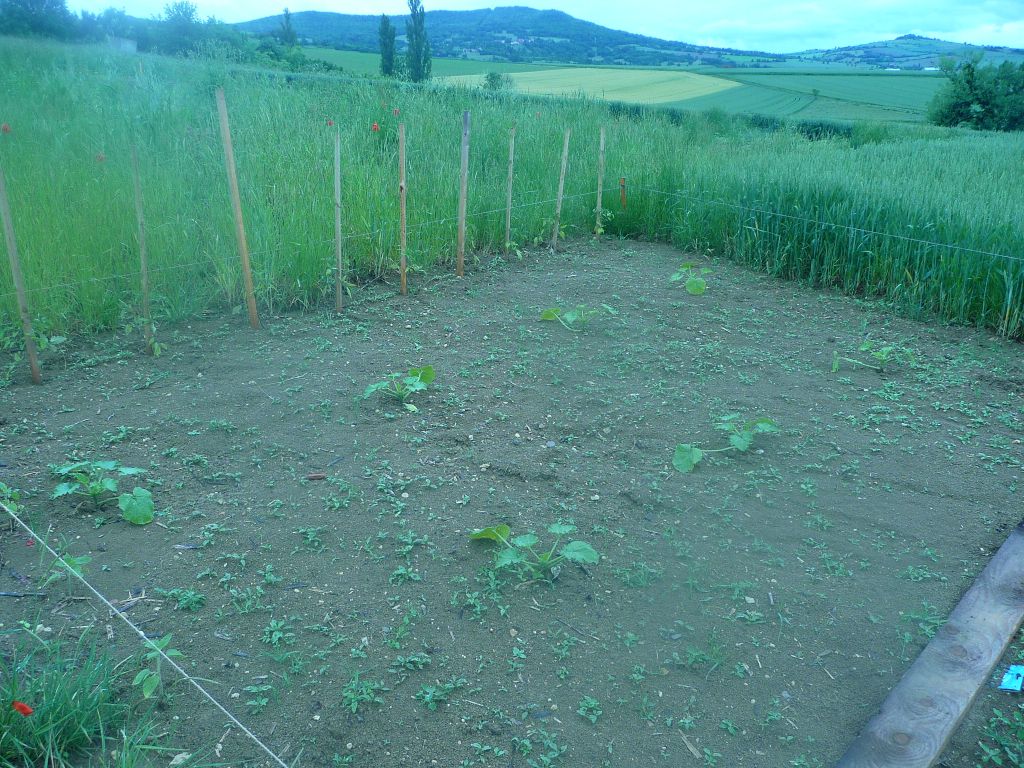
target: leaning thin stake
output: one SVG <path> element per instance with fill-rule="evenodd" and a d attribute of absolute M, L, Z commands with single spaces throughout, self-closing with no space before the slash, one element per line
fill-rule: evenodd
<path fill-rule="evenodd" d="M 461 151 L 460 191 L 458 209 L 457 257 L 456 274 L 460 277 L 464 276 L 464 268 L 466 237 L 466 225 L 468 190 L 469 153 L 470 125 L 471 116 L 469 111 L 463 111 L 463 125 Z"/>
<path fill-rule="evenodd" d="M 223 88 L 217 88 L 216 95 L 222 137 L 225 153 L 225 160 L 230 190 L 240 255 L 242 264 L 243 278 L 250 325 L 254 330 L 260 327 L 255 299 L 249 252 L 243 219 L 237 174 L 225 97 Z"/>
<path fill-rule="evenodd" d="M 556 249 L 560 230 L 560 220 L 568 160 L 569 145 L 571 134 L 571 128 L 567 128 L 565 133 L 558 189 L 552 236 L 550 246 L 552 250 Z"/>
<path fill-rule="evenodd" d="M 34 338 L 29 307 L 18 253 L 6 186 L 4 172 L 0 168 L 0 214 L 2 218 L 11 271 L 16 293 L 27 355 L 33 383 L 41 384 L 42 380 Z"/>
<path fill-rule="evenodd" d="M 512 211 L 514 168 L 516 128 L 514 124 L 510 131 L 508 171 L 506 206 L 505 236 L 504 247 L 504 253 L 507 258 L 511 245 L 511 227 Z"/>
<path fill-rule="evenodd" d="M 602 208 L 603 182 L 605 170 L 605 154 L 606 134 L 605 127 L 600 127 L 598 167 L 597 192 L 595 231 L 595 236 L 601 235 L 603 231 L 602 220 Z"/>
<path fill-rule="evenodd" d="M 237 726 L 277 764 L 283 768 L 290 767 L 222 705 L 177 663 L 143 633 L 135 623 L 120 611 L 74 568 L 24 521 L 17 514 L 10 506 L 0 500 L 0 508 L 5 512 L 52 556 L 67 569 L 70 575 L 77 579 L 98 599 L 116 615 L 142 640 L 146 647 L 158 653 L 163 660 L 195 688 L 233 723 Z"/>
<path fill-rule="evenodd" d="M 406 170 L 405 125 L 401 122 L 398 127 L 399 147 L 399 190 L 400 212 L 400 291 L 402 295 L 407 295 L 407 259 L 406 202 L 407 193 Z"/>
<path fill-rule="evenodd" d="M 335 226 L 336 311 L 341 312 L 343 308 L 344 298 L 345 269 L 342 243 L 343 243 L 341 223 L 342 202 L 341 191 L 341 152 L 340 127 L 335 136 L 334 170 Z"/>
<path fill-rule="evenodd" d="M 154 354 L 154 344 L 150 300 L 147 244 L 142 191 L 137 151 L 133 146 L 131 154 L 134 196 L 137 219 L 139 256 L 145 346 L 147 354 Z"/>

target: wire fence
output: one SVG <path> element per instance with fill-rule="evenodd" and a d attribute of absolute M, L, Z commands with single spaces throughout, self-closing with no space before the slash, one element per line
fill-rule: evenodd
<path fill-rule="evenodd" d="M 200 682 L 193 677 L 156 643 L 151 640 L 123 611 L 119 609 L 85 578 L 80 569 L 73 566 L 66 561 L 63 556 L 51 547 L 48 542 L 17 514 L 16 508 L 0 500 L 0 509 L 7 513 L 11 520 L 24 530 L 54 558 L 54 563 L 63 567 L 69 575 L 80 582 L 110 611 L 110 615 L 119 617 L 140 639 L 149 651 L 154 652 L 184 680 L 188 683 L 210 702 L 281 768 L 290 768 L 279 756 L 210 693 Z"/>

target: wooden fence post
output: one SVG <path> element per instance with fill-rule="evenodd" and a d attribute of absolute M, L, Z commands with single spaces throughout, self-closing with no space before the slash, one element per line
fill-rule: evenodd
<path fill-rule="evenodd" d="M 514 166 L 516 127 L 514 124 L 510 131 L 508 171 L 506 209 L 504 255 L 508 256 L 511 244 L 511 227 L 512 209 Z"/>
<path fill-rule="evenodd" d="M 133 146 L 131 154 L 134 197 L 137 219 L 137 236 L 139 252 L 142 305 L 146 353 L 152 355 L 154 351 L 154 345 L 149 286 L 148 259 L 143 200 L 137 150 Z"/>
<path fill-rule="evenodd" d="M 464 276 L 464 270 L 466 231 L 466 222 L 468 195 L 469 149 L 471 115 L 469 111 L 463 111 L 463 123 L 461 153 L 460 194 L 459 198 L 458 215 L 457 256 L 456 274 L 460 277 Z"/>
<path fill-rule="evenodd" d="M 33 333 L 31 318 L 15 237 L 12 217 L 9 204 L 4 173 L 0 167 L 0 216 L 3 224 L 13 283 L 15 288 L 23 332 L 25 346 L 33 383 L 41 384 L 42 380 Z"/>
<path fill-rule="evenodd" d="M 238 242 L 242 265 L 244 286 L 250 324 L 253 329 L 258 329 L 260 325 L 256 305 L 249 253 L 244 224 L 236 168 L 225 97 L 223 87 L 218 87 L 216 93 L 222 139 L 224 146 L 226 167 L 231 195 Z"/>
<path fill-rule="evenodd" d="M 400 291 L 402 295 L 407 295 L 407 259 L 406 202 L 407 189 L 406 178 L 406 162 L 405 129 L 404 123 L 400 123 L 398 127 L 399 153 L 400 240 Z"/>
<path fill-rule="evenodd" d="M 626 210 L 627 206 L 626 183 L 626 177 L 620 177 L 619 181 L 620 195 L 620 202 L 622 210 Z"/>
<path fill-rule="evenodd" d="M 605 126 L 600 127 L 598 167 L 597 194 L 595 229 L 595 237 L 603 233 L 602 215 L 603 180 L 605 169 L 605 153 L 606 135 Z"/>
<path fill-rule="evenodd" d="M 552 236 L 550 246 L 552 250 L 556 250 L 560 228 L 560 220 L 564 189 L 564 185 L 567 168 L 569 145 L 571 134 L 571 128 L 567 128 L 565 133 L 557 197 Z"/>
<path fill-rule="evenodd" d="M 345 269 L 343 252 L 342 225 L 341 215 L 342 209 L 341 184 L 341 151 L 340 128 L 336 131 L 334 151 L 334 190 L 335 224 L 335 236 L 336 278 L 335 282 L 336 292 L 336 312 L 342 312 L 344 304 L 345 274 Z"/>

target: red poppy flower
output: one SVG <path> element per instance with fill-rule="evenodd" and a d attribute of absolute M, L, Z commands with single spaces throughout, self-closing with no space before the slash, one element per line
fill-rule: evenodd
<path fill-rule="evenodd" d="M 33 714 L 34 710 L 32 707 L 20 701 L 13 701 L 12 704 L 13 709 L 23 716 L 27 717 Z"/>
<path fill-rule="evenodd" d="M 371 130 L 374 132 L 379 132 L 380 128 L 378 122 L 373 122 Z"/>
<path fill-rule="evenodd" d="M 5 123 L 0 124 L 0 130 L 3 134 L 7 134 L 11 133 L 11 127 L 8 123 L 4 122 Z"/>
<path fill-rule="evenodd" d="M 332 127 L 334 126 L 334 122 L 333 119 L 328 118 L 326 122 L 328 127 Z"/>
<path fill-rule="evenodd" d="M 105 162 L 106 158 L 105 154 L 102 152 L 98 152 L 95 158 L 95 159 L 97 163 L 101 163 Z"/>
<path fill-rule="evenodd" d="M 34 547 L 35 545 L 35 540 L 32 538 L 27 538 L 25 544 L 29 547 Z"/>
<path fill-rule="evenodd" d="M 394 108 L 396 109 L 393 109 L 393 115 L 396 117 L 398 117 L 400 113 L 400 111 L 398 108 Z"/>

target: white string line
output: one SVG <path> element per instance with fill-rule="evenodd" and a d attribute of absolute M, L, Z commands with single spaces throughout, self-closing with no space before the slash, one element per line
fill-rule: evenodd
<path fill-rule="evenodd" d="M 143 641 L 146 646 L 156 651 L 174 669 L 248 736 L 282 768 L 290 767 L 254 734 L 169 656 L 146 636 L 123 612 L 119 610 L 85 579 L 83 575 L 70 566 L 54 549 L 27 524 L 5 503 L 0 500 L 0 507 L 35 540 L 39 542 L 43 547 L 90 591 L 115 614 L 121 618 Z"/>
<path fill-rule="evenodd" d="M 80 281 L 54 284 L 26 289 L 27 294 L 49 292 L 69 288 L 81 287 L 85 285 L 141 277 L 142 272 L 117 273 L 119 274 L 103 277 L 92 277 Z M 173 271 L 189 267 L 209 265 L 217 265 L 216 260 L 212 258 L 201 261 L 176 264 L 148 269 L 149 274 Z M 374 237 L 398 227 L 394 225 L 390 227 L 382 227 L 362 233 L 353 233 L 342 235 L 341 240 L 348 240 Z M 457 217 L 447 217 L 418 223 L 406 229 L 414 231 L 430 226 L 457 221 Z M 513 206 L 513 210 L 557 202 L 557 197 Z M 337 241 L 332 238 L 323 240 L 296 244 L 304 247 L 333 245 Z M 502 208 L 467 213 L 467 217 L 481 216 L 505 212 L 507 208 Z M 276 253 L 279 248 L 269 248 L 249 252 L 252 258 Z M 591 192 L 563 195 L 562 201 L 596 195 L 596 192 Z M 17 292 L 10 291 L 0 294 L 0 299 L 15 297 Z"/>
<path fill-rule="evenodd" d="M 647 187 L 638 187 L 639 190 L 668 197 L 675 197 L 725 207 L 813 224 L 822 227 L 831 227 L 931 246 L 956 250 L 997 258 L 1024 262 L 1024 257 L 1015 256 L 988 251 L 942 242 L 924 240 L 903 235 L 877 231 L 849 225 L 812 219 L 779 212 L 694 196 L 679 192 L 667 192 Z"/>

